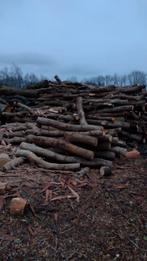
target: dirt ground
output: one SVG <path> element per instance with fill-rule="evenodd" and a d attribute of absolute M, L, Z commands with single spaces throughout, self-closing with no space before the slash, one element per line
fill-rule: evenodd
<path fill-rule="evenodd" d="M 67 172 L 65 175 L 42 170 L 27 164 L 7 173 L 0 173 L 0 181 L 3 182 L 7 181 L 11 188 L 4 195 L 0 195 L 0 206 L 1 210 L 0 221 L 0 260 L 5 261 L 10 260 L 14 261 L 21 260 L 27 261 L 31 260 L 36 261 L 59 261 L 57 260 L 74 261 L 115 260 L 136 261 L 147 260 L 147 164 L 147 160 L 142 158 L 137 160 L 117 161 L 114 165 L 112 177 L 100 178 L 99 170 L 92 170 L 88 176 L 79 178 L 74 174 Z M 9 206 L 11 198 L 19 195 L 27 199 L 30 205 L 27 207 L 23 216 L 17 217 L 10 215 L 9 210 Z"/>

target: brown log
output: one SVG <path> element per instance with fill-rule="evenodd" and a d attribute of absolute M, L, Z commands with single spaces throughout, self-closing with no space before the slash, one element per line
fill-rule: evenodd
<path fill-rule="evenodd" d="M 113 137 L 112 142 L 112 146 L 125 147 L 123 148 L 127 147 L 127 146 L 126 142 L 121 140 L 117 137 Z"/>
<path fill-rule="evenodd" d="M 77 109 L 80 120 L 80 125 L 83 126 L 87 126 L 87 122 L 85 116 L 85 115 L 82 104 L 82 97 L 78 97 L 77 100 Z"/>
<path fill-rule="evenodd" d="M 111 142 L 105 141 L 101 142 L 101 143 L 98 141 L 97 151 L 106 151 L 107 149 L 107 151 L 111 149 Z"/>
<path fill-rule="evenodd" d="M 17 157 L 13 159 L 4 165 L 3 168 L 4 171 L 8 171 L 14 169 L 18 166 L 24 163 L 24 161 L 25 161 L 23 157 Z"/>
<path fill-rule="evenodd" d="M 64 136 L 66 141 L 75 142 L 79 142 L 79 143 L 88 145 L 96 147 L 98 143 L 98 142 L 97 138 L 86 135 L 83 135 L 78 133 L 74 133 L 70 134 L 71 133 L 65 133 Z"/>
<path fill-rule="evenodd" d="M 75 155 L 79 156 L 86 159 L 91 160 L 94 158 L 94 152 L 90 150 L 82 148 L 78 146 L 72 144 L 72 143 L 64 141 L 65 140 L 59 139 L 51 138 L 39 136 L 32 135 L 28 135 L 27 137 L 27 141 L 30 142 L 34 143 L 41 146 L 50 147 L 54 147 L 58 148 L 63 149 L 63 150 Z"/>
<path fill-rule="evenodd" d="M 144 85 L 140 85 L 138 86 L 134 86 L 130 87 L 126 88 L 128 87 L 123 88 L 119 88 L 118 91 L 122 93 L 128 93 L 126 94 L 135 93 L 138 92 L 136 93 L 142 92 L 145 88 L 145 86 Z"/>
<path fill-rule="evenodd" d="M 22 142 L 26 141 L 26 138 L 22 137 L 12 137 L 14 138 L 6 139 L 7 144 L 20 144 Z"/>
<path fill-rule="evenodd" d="M 120 112 L 118 113 L 123 112 L 131 111 L 135 108 L 134 107 L 133 105 L 128 105 L 124 106 L 120 106 L 112 108 L 106 109 L 101 110 L 101 112 L 105 113 L 103 112 L 108 113 L 112 113 L 112 112 L 116 113 Z"/>
<path fill-rule="evenodd" d="M 1 87 L 0 90 L 0 95 L 8 95 L 6 96 L 18 95 L 26 97 L 37 97 L 35 96 L 39 93 L 38 92 L 37 90 L 32 90 L 20 89 L 16 89 L 9 87 Z"/>
<path fill-rule="evenodd" d="M 128 159 L 136 159 L 140 157 L 140 152 L 138 150 L 134 149 L 133 150 L 126 152 L 125 157 Z"/>
<path fill-rule="evenodd" d="M 110 151 L 96 151 L 95 153 L 95 157 L 96 157 L 108 160 L 113 161 L 115 158 L 116 157 L 114 152 Z"/>
<path fill-rule="evenodd" d="M 97 126 L 90 125 L 84 126 L 78 125 L 74 125 L 70 124 L 57 121 L 41 117 L 38 117 L 37 122 L 38 124 L 50 126 L 58 129 L 69 131 L 85 131 L 96 130 L 94 129 L 98 130 L 102 130 L 102 128 Z"/>
<path fill-rule="evenodd" d="M 25 136 L 25 132 L 23 129 L 22 131 L 18 131 L 10 132 L 9 131 L 4 133 L 3 137 L 13 138 L 14 137 L 24 137 Z"/>
<path fill-rule="evenodd" d="M 34 144 L 26 143 L 24 142 L 20 144 L 20 148 L 24 150 L 28 150 L 35 153 L 36 154 L 42 157 L 44 157 L 48 159 L 50 159 L 61 162 L 66 163 L 76 163 L 77 161 L 78 160 L 74 157 L 63 155 L 60 154 L 51 150 L 47 149 L 45 149 Z"/>
<path fill-rule="evenodd" d="M 6 121 L 8 118 L 13 118 L 18 116 L 19 117 L 26 116 L 27 112 L 26 111 L 22 111 L 20 112 L 2 112 L 1 114 L 4 118 L 5 116 Z"/>
<path fill-rule="evenodd" d="M 125 148 L 120 147 L 116 146 L 117 147 L 112 147 L 111 150 L 112 151 L 119 155 L 125 155 L 127 151 L 127 149 Z"/>
<path fill-rule="evenodd" d="M 111 169 L 110 167 L 104 166 L 100 168 L 100 174 L 102 177 L 105 176 L 110 176 L 112 174 Z"/>
<path fill-rule="evenodd" d="M 28 106 L 19 102 L 16 103 L 17 107 L 19 107 L 23 108 L 29 112 L 29 113 L 34 114 L 33 110 Z"/>
<path fill-rule="evenodd" d="M 81 166 L 94 168 L 98 168 L 102 166 L 107 166 L 112 167 L 112 161 L 99 158 L 95 158 L 91 161 L 87 161 L 81 160 L 80 161 Z"/>
<path fill-rule="evenodd" d="M 48 130 L 37 128 L 35 129 L 30 129 L 26 131 L 26 134 L 31 134 L 39 136 L 54 137 L 63 137 L 65 132 L 60 130 L 54 130 L 50 131 L 52 130 Z"/>
<path fill-rule="evenodd" d="M 94 114 L 89 114 L 87 115 L 87 119 L 91 119 L 103 121 L 107 121 L 114 122 L 115 117 L 114 119 L 114 117 L 100 116 L 100 115 L 96 113 L 93 115 Z"/>
<path fill-rule="evenodd" d="M 31 162 L 33 162 L 37 164 L 37 165 L 46 169 L 57 170 L 75 170 L 80 168 L 80 164 L 79 163 L 63 164 L 51 163 L 47 162 L 41 158 L 37 156 L 32 152 L 28 150 L 18 150 L 16 153 L 17 156 L 25 157 L 26 158 Z"/>
<path fill-rule="evenodd" d="M 138 134 L 140 135 L 136 134 L 133 134 L 129 132 L 123 131 L 121 131 L 120 134 L 121 135 L 129 139 L 129 140 L 133 140 L 137 142 L 141 142 L 142 138 L 142 135 Z"/>
<path fill-rule="evenodd" d="M 33 134 L 39 136 L 56 137 L 64 137 L 64 135 L 74 135 L 77 133 L 75 132 L 71 132 L 59 130 L 49 130 L 36 127 L 35 128 L 24 131 L 27 133 L 25 134 Z M 93 131 L 78 132 L 79 135 L 98 137 L 103 136 L 103 131 L 97 130 L 91 130 Z"/>

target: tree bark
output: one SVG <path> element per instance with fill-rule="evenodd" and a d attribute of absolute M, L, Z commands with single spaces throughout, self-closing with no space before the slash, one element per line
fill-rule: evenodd
<path fill-rule="evenodd" d="M 75 125 L 70 124 L 57 121 L 41 117 L 38 117 L 37 122 L 37 123 L 41 125 L 45 125 L 49 126 L 66 131 L 83 131 L 98 130 L 102 130 L 102 127 L 101 127 L 90 125 L 87 126 Z"/>
<path fill-rule="evenodd" d="M 78 143 L 92 146 L 96 147 L 98 143 L 98 142 L 97 138 L 86 135 L 78 134 L 80 133 L 76 133 L 68 134 L 70 133 L 65 133 L 64 136 L 66 141 L 73 142 L 80 142 Z"/>
<path fill-rule="evenodd" d="M 89 160 L 93 160 L 94 156 L 94 152 L 90 150 L 82 148 L 78 146 L 74 145 L 71 143 L 65 141 L 61 139 L 50 138 L 46 137 L 32 135 L 28 135 L 27 137 L 27 141 L 30 142 L 34 143 L 41 146 L 58 148 L 63 149 L 63 150 L 68 152 L 74 155 L 76 155 Z"/>
<path fill-rule="evenodd" d="M 20 148 L 24 150 L 28 150 L 35 153 L 36 154 L 42 157 L 44 157 L 48 159 L 50 159 L 61 162 L 66 163 L 76 163 L 77 161 L 78 160 L 74 157 L 66 156 L 67 155 L 62 155 L 58 153 L 52 151 L 48 149 L 45 149 L 34 144 L 26 143 L 24 142 L 20 144 Z"/>
<path fill-rule="evenodd" d="M 18 150 L 16 153 L 17 156 L 25 157 L 26 158 L 31 162 L 33 162 L 37 164 L 37 165 L 46 169 L 57 170 L 75 170 L 80 168 L 80 164 L 78 163 L 64 164 L 50 163 L 45 161 L 41 158 L 37 156 L 32 152 L 28 150 Z"/>

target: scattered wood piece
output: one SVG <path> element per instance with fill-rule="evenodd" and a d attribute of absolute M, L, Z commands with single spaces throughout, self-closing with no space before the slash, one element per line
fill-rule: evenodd
<path fill-rule="evenodd" d="M 1 153 L 0 156 L 0 168 L 1 168 L 7 163 L 11 160 L 10 159 L 9 155 L 5 153 Z"/>
<path fill-rule="evenodd" d="M 0 195 L 5 193 L 7 188 L 7 183 L 3 182 L 0 182 Z"/>
<path fill-rule="evenodd" d="M 13 198 L 10 203 L 10 214 L 13 215 L 23 215 L 24 213 L 25 208 L 27 204 L 27 200 L 23 198 L 19 197 L 15 197 L 17 198 Z"/>
<path fill-rule="evenodd" d="M 134 149 L 130 151 L 128 151 L 125 155 L 125 157 L 129 159 L 136 159 L 140 157 L 140 152 L 138 150 Z"/>
<path fill-rule="evenodd" d="M 8 170 L 14 169 L 18 166 L 24 163 L 25 159 L 22 157 L 18 157 L 16 158 L 15 158 L 11 160 L 3 166 L 3 170 L 6 171 L 10 171 Z"/>

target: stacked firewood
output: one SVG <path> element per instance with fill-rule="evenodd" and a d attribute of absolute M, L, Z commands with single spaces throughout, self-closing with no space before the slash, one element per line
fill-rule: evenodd
<path fill-rule="evenodd" d="M 19 164 L 23 163 L 26 159 L 46 169 L 63 170 L 76 170 L 84 167 L 101 168 L 101 172 L 107 174 L 111 173 L 112 163 L 115 158 L 122 156 L 126 158 L 129 157 L 128 151 L 131 150 L 138 155 L 134 149 L 141 143 L 146 142 L 147 106 L 146 101 L 147 93 L 144 86 L 138 86 L 119 88 L 114 86 L 100 87 L 91 86 L 79 83 L 62 82 L 58 80 L 54 82 L 45 81 L 36 85 L 23 90 L 12 89 L 4 87 L 0 88 L 1 102 L 5 103 L 5 108 L 1 112 L 1 122 L 6 124 L 1 126 L 1 141 L 16 146 L 15 158 L 3 167 L 7 170 Z"/>

